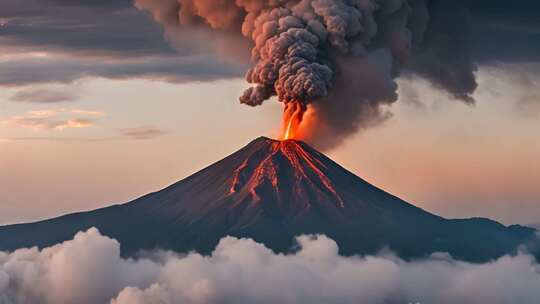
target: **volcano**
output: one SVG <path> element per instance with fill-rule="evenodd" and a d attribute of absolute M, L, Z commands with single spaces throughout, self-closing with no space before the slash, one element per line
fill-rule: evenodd
<path fill-rule="evenodd" d="M 34 246 L 46 247 L 71 238 L 76 232 L 96 226 L 103 234 L 119 240 L 123 256 L 131 256 L 142 250 L 165 249 L 180 252 L 196 251 L 203 253 L 210 253 L 222 237 L 229 236 L 252 238 L 279 253 L 294 250 L 294 237 L 303 234 L 324 234 L 337 241 L 342 255 L 370 254 L 386 248 L 405 258 L 423 257 L 435 252 L 446 252 L 458 259 L 477 262 L 486 261 L 512 252 L 535 233 L 534 229 L 516 225 L 508 227 L 494 221 L 482 218 L 460 219 L 445 219 L 418 208 L 366 182 L 303 142 L 294 140 L 279 141 L 261 137 L 224 159 L 160 191 L 146 195 L 131 202 L 87 212 L 77 213 L 39 222 L 0 227 L 0 250 L 13 250 L 17 248 Z"/>

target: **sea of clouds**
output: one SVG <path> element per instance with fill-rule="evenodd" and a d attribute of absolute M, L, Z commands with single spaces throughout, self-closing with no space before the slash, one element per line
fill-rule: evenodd
<path fill-rule="evenodd" d="M 170 252 L 156 251 L 132 260 L 120 257 L 120 244 L 115 240 L 100 234 L 96 228 L 84 232 L 80 232 L 71 240 L 40 250 L 33 248 L 0 253 L 0 303 L 57 304 L 90 304 L 103 303 L 118 304 L 229 303 L 233 304 L 250 303 L 376 303 L 438 303 L 482 303 L 540 303 L 540 266 L 530 254 L 522 253 L 515 256 L 505 256 L 490 263 L 474 264 L 457 261 L 444 254 L 436 254 L 427 259 L 406 262 L 388 253 L 363 257 L 344 257 L 339 255 L 336 243 L 325 236 L 300 236 L 297 240 L 302 249 L 290 255 L 277 254 L 253 240 L 228 237 L 222 239 L 211 256 L 203 256 L 195 253 L 180 255 Z"/>

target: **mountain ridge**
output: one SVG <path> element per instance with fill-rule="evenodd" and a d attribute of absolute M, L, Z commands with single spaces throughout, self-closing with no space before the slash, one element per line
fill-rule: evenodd
<path fill-rule="evenodd" d="M 405 258 L 423 257 L 435 252 L 444 251 L 459 259 L 470 261 L 486 261 L 515 251 L 518 246 L 534 235 L 534 229 L 520 226 L 506 226 L 491 220 L 482 218 L 462 219 L 448 219 L 432 214 L 370 184 L 303 142 L 294 140 L 280 141 L 259 137 L 229 156 L 161 190 L 145 195 L 130 202 L 90 211 L 71 214 L 41 222 L 0 227 L 0 250 L 11 250 L 21 247 L 37 246 L 44 247 L 69 239 L 78 231 L 95 226 L 103 233 L 120 241 L 124 255 L 132 255 L 139 251 L 159 248 L 185 252 L 192 250 L 209 254 L 221 238 L 227 235 L 252 238 L 277 252 L 286 252 L 294 246 L 294 236 L 301 234 L 326 234 L 337 242 L 343 255 L 375 253 L 383 248 L 388 248 Z"/>

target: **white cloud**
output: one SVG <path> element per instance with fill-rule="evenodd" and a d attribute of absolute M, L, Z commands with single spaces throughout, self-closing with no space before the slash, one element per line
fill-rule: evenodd
<path fill-rule="evenodd" d="M 394 303 L 491 303 L 540 303 L 540 267 L 529 254 L 520 254 L 514 257 L 506 256 L 487 264 L 473 264 L 455 261 L 441 253 L 424 260 L 407 262 L 389 255 L 361 257 L 339 257 L 336 243 L 324 236 L 313 237 L 305 236 L 297 238 L 302 248 L 296 254 L 284 255 L 278 254 L 251 240 L 228 237 L 223 239 L 210 257 L 193 253 L 183 256 L 168 252 L 155 252 L 137 259 L 120 258 L 120 243 L 102 235 L 95 229 L 78 233 L 72 240 L 41 250 L 23 249 L 10 253 L 0 253 L 0 303 L 73 303 L 82 304 L 109 303 L 113 304 L 202 303 Z"/>

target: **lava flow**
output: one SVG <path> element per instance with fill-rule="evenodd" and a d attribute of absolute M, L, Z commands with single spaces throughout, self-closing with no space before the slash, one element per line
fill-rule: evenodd
<path fill-rule="evenodd" d="M 280 209 L 292 207 L 301 210 L 311 207 L 311 203 L 317 206 L 317 202 L 327 202 L 340 209 L 345 208 L 345 204 L 332 180 L 332 176 L 324 159 L 312 151 L 310 147 L 299 141 L 295 140 L 279 141 L 262 138 L 258 141 L 262 147 L 249 155 L 234 171 L 234 175 L 228 195 L 250 193 L 250 199 L 258 202 L 265 201 L 270 197 L 279 202 L 286 201 L 288 205 L 281 205 Z M 236 208 L 244 201 L 240 199 L 230 207 Z"/>
<path fill-rule="evenodd" d="M 305 110 L 303 106 L 299 103 L 287 103 L 285 106 L 283 118 L 283 129 L 281 139 L 284 140 L 294 139 L 298 139 L 298 132 L 300 125 L 302 122 L 303 115 Z"/>

